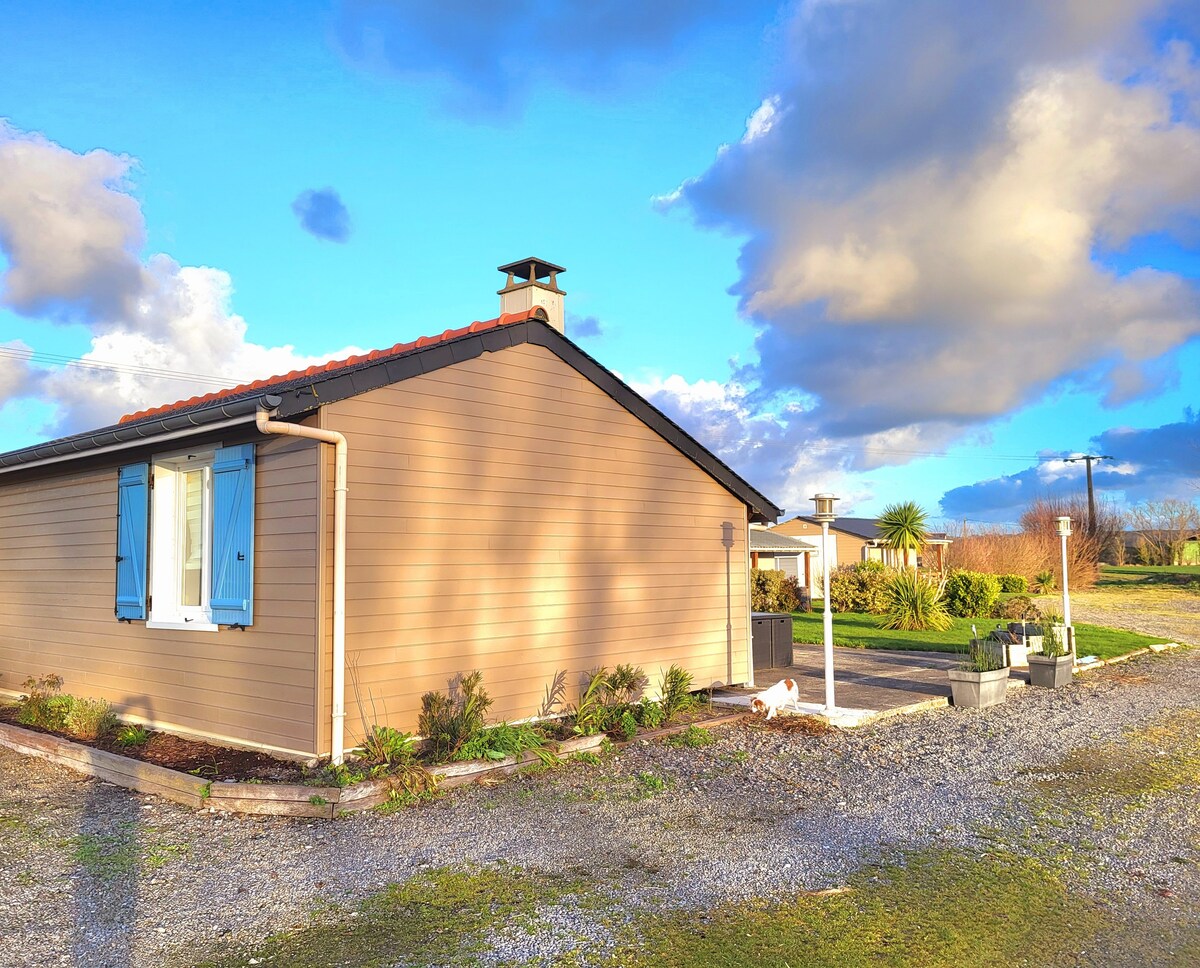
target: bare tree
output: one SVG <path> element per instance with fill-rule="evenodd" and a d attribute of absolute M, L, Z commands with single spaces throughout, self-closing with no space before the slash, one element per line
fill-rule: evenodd
<path fill-rule="evenodd" d="M 1167 499 L 1159 501 L 1146 501 L 1130 510 L 1129 515 L 1132 528 L 1138 535 L 1139 557 L 1143 558 L 1145 564 L 1168 565 L 1178 565 L 1182 563 L 1185 543 L 1200 530 L 1200 510 L 1194 501 L 1190 502 L 1177 499 Z"/>

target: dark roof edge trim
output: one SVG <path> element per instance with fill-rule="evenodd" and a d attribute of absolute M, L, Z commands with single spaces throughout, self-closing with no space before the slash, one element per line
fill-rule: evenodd
<path fill-rule="evenodd" d="M 549 349 L 656 432 L 750 507 L 753 519 L 776 522 L 782 514 L 782 510 L 742 478 L 733 470 L 666 415 L 601 364 L 549 325 L 528 326 L 529 342 Z"/>
<path fill-rule="evenodd" d="M 279 396 L 264 394 L 253 398 L 221 403 L 187 412 L 167 415 L 160 419 L 113 426 L 96 432 L 77 435 L 0 455 L 0 473 L 71 459 L 88 454 L 127 447 L 159 438 L 179 436 L 203 429 L 250 420 L 261 407 L 274 411 L 282 402 Z"/>

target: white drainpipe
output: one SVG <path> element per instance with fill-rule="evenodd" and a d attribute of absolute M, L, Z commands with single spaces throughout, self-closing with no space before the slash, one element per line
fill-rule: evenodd
<path fill-rule="evenodd" d="M 270 420 L 268 411 L 260 409 L 255 416 L 258 430 L 265 434 L 291 435 L 333 444 L 335 448 L 334 523 L 333 612 L 332 671 L 332 738 L 331 761 L 336 766 L 344 761 L 345 677 L 345 593 L 346 511 L 348 448 L 345 436 L 339 432 L 309 427 L 298 424 Z"/>

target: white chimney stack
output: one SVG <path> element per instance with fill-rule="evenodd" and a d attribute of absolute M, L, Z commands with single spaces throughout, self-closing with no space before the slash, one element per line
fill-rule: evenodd
<path fill-rule="evenodd" d="M 565 333 L 563 298 L 566 293 L 557 287 L 557 274 L 567 271 L 561 267 L 533 257 L 498 267 L 498 271 L 507 273 L 506 285 L 499 292 L 501 314 L 523 312 L 540 305 L 547 313 L 550 325 L 561 333 Z"/>

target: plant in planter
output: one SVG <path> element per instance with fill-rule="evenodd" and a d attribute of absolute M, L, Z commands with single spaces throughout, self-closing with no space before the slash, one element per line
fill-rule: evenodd
<path fill-rule="evenodd" d="M 975 708 L 984 708 L 1004 702 L 1006 698 L 1009 671 L 1003 643 L 982 641 L 977 638 L 972 638 L 963 661 L 958 667 L 948 670 L 952 693 L 952 701 L 955 706 Z"/>
<path fill-rule="evenodd" d="M 1067 638 L 1065 632 L 1065 627 L 1061 625 L 1057 616 L 1048 616 L 1043 632 L 1042 649 L 1039 653 L 1032 653 L 1028 656 L 1031 685 L 1047 688 L 1060 688 L 1070 683 L 1073 674 L 1074 656 L 1067 648 Z"/>

